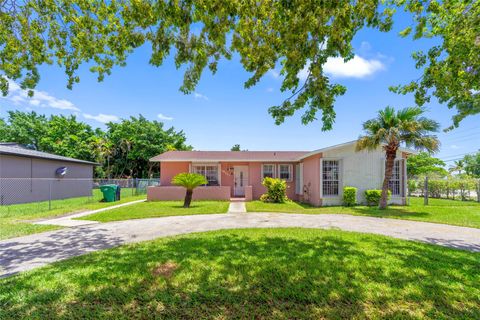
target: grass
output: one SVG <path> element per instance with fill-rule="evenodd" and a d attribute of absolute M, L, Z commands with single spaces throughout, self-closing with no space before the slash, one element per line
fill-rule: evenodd
<path fill-rule="evenodd" d="M 430 199 L 428 207 L 423 205 L 423 198 L 417 198 L 411 197 L 409 206 L 391 206 L 384 210 L 380 210 L 376 207 L 359 206 L 353 207 L 332 206 L 328 207 L 313 207 L 309 205 L 295 202 L 289 202 L 282 204 L 265 203 L 260 201 L 254 201 L 246 203 L 247 211 L 252 212 L 280 212 L 291 213 L 314 214 L 346 214 L 412 220 L 431 222 L 462 226 L 480 228 L 480 203 L 468 201 L 462 201 L 439 199 Z"/>
<path fill-rule="evenodd" d="M 84 220 L 91 220 L 103 222 L 156 217 L 203 214 L 224 213 L 228 211 L 229 202 L 223 201 L 193 201 L 190 208 L 183 208 L 183 201 L 153 201 L 151 202 L 145 202 L 101 212 L 84 217 L 78 218 Z"/>
<path fill-rule="evenodd" d="M 57 226 L 41 225 L 35 225 L 30 223 L 31 220 L 58 216 L 70 213 L 99 209 L 113 205 L 131 201 L 145 198 L 145 195 L 133 195 L 132 189 L 121 189 L 121 200 L 117 202 L 99 202 L 103 197 L 100 190 L 94 188 L 92 197 L 79 197 L 52 201 L 50 211 L 48 201 L 39 202 L 4 206 L 0 206 L 0 240 L 35 233 L 59 229 Z"/>
<path fill-rule="evenodd" d="M 480 254 L 379 236 L 330 230 L 294 229 L 245 229 L 192 234 L 125 246 L 78 257 L 5 279 L 0 279 L 0 319 L 145 319 L 149 318 L 168 319 L 361 319 L 480 319 Z"/>

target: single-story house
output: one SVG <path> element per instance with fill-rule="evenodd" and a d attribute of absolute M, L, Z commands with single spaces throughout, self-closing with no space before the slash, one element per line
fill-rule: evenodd
<path fill-rule="evenodd" d="M 0 205 L 6 205 L 41 201 L 86 196 L 92 195 L 93 181 L 93 170 L 97 163 L 52 154 L 29 149 L 15 143 L 0 143 Z"/>
<path fill-rule="evenodd" d="M 240 197 L 246 200 L 258 199 L 266 191 L 262 184 L 263 177 L 274 177 L 284 179 L 287 183 L 287 194 L 290 199 L 307 202 L 315 206 L 338 205 L 342 203 L 343 186 L 352 186 L 358 188 L 357 199 L 358 203 L 365 202 L 364 191 L 370 189 L 381 189 L 385 167 L 385 155 L 381 147 L 373 151 L 355 152 L 356 141 L 349 142 L 312 151 L 169 151 L 154 157 L 149 161 L 160 162 L 160 186 L 148 187 L 147 200 L 178 200 L 183 198 L 185 193 L 184 188 L 171 185 L 171 179 L 176 175 L 183 172 L 194 172 L 204 175 L 208 181 L 207 185 L 195 189 L 193 197 L 197 199 L 228 200 L 233 197 Z M 397 154 L 393 175 L 390 184 L 392 195 L 390 203 L 405 204 L 407 190 L 406 157 L 414 151 L 400 148 Z"/>

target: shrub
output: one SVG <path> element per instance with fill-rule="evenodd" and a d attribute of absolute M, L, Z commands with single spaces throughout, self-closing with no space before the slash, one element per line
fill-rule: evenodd
<path fill-rule="evenodd" d="M 367 204 L 367 205 L 372 206 L 378 206 L 380 202 L 382 191 L 383 190 L 366 190 L 365 192 L 365 196 Z M 388 191 L 388 199 L 390 199 L 391 193 L 392 192 Z"/>
<path fill-rule="evenodd" d="M 267 177 L 263 179 L 262 185 L 266 187 L 267 193 L 261 196 L 260 200 L 264 202 L 283 203 L 288 200 L 286 193 L 287 185 L 285 181 L 281 179 Z"/>
<path fill-rule="evenodd" d="M 357 188 L 347 186 L 343 188 L 343 205 L 346 206 L 353 206 L 356 204 L 357 192 Z"/>

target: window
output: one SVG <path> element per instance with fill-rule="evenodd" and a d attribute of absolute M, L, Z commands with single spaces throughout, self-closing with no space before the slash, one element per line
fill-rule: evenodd
<path fill-rule="evenodd" d="M 217 186 L 219 185 L 218 172 L 218 165 L 194 165 L 192 166 L 193 170 L 191 170 L 195 173 L 205 176 L 208 182 L 207 186 Z"/>
<path fill-rule="evenodd" d="M 339 196 L 339 174 L 340 160 L 322 160 L 322 192 L 323 196 Z"/>
<path fill-rule="evenodd" d="M 279 167 L 279 178 L 288 181 L 292 181 L 292 165 L 288 164 L 280 164 Z"/>
<path fill-rule="evenodd" d="M 391 178 L 389 182 L 389 190 L 391 191 L 392 195 L 393 196 L 397 196 L 401 195 L 401 183 L 400 164 L 401 160 L 395 160 Z"/>
<path fill-rule="evenodd" d="M 271 164 L 263 164 L 262 169 L 262 180 L 266 177 L 274 178 L 275 165 Z"/>

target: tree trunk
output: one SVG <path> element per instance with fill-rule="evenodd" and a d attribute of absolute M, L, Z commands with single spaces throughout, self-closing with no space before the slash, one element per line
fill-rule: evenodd
<path fill-rule="evenodd" d="M 379 207 L 379 209 L 386 209 L 387 205 L 388 197 L 388 190 L 389 182 L 391 178 L 393 171 L 394 163 L 396 155 L 396 150 L 393 151 L 387 150 L 386 157 L 385 175 L 382 187 L 382 192 Z"/>
<path fill-rule="evenodd" d="M 184 198 L 184 203 L 183 207 L 185 208 L 189 208 L 190 207 L 191 199 L 192 201 L 193 190 L 189 189 L 186 190 L 185 200 Z"/>

